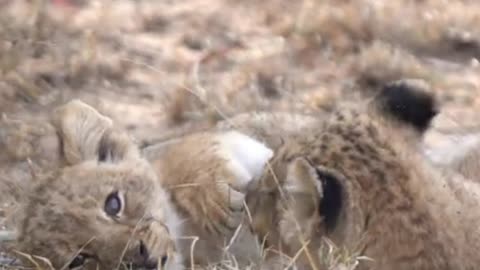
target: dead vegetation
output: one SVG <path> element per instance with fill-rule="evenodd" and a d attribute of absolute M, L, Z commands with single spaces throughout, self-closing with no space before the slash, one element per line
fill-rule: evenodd
<path fill-rule="evenodd" d="M 365 0 L 241 1 L 218 0 L 160 1 L 76 1 L 18 0 L 0 2 L 0 144 L 4 151 L 0 154 L 2 190 L 12 190 L 15 180 L 24 181 L 30 179 L 26 170 L 34 166 L 47 166 L 51 160 L 38 158 L 44 152 L 34 147 L 44 131 L 39 125 L 28 124 L 42 118 L 53 107 L 73 98 L 80 98 L 110 116 L 144 144 L 149 144 L 193 130 L 207 128 L 219 120 L 241 112 L 257 110 L 304 111 L 330 110 L 338 99 L 359 99 L 359 89 L 374 89 L 387 81 L 406 77 L 424 79 L 436 90 L 445 106 L 445 112 L 434 125 L 441 132 L 479 128 L 477 112 L 480 101 L 479 59 L 480 55 L 480 4 L 475 1 L 461 0 L 450 1 L 422 0 L 381 1 Z M 15 199 L 2 195 L 0 214 L 14 213 Z M 330 256 L 333 269 L 355 269 L 355 264 L 338 263 L 337 259 L 351 256 Z M 0 265 L 8 262 L 0 254 Z M 437 142 L 433 139 L 427 144 L 435 146 Z"/>

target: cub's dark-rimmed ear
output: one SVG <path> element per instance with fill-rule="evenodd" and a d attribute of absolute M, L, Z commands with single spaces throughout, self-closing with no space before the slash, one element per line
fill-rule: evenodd
<path fill-rule="evenodd" d="M 286 171 L 286 177 L 285 182 L 283 187 L 287 193 L 292 194 L 301 194 L 305 195 L 308 194 L 313 195 L 314 200 L 316 201 L 320 200 L 323 195 L 323 191 L 321 183 L 318 179 L 315 168 L 306 158 L 302 157 L 298 157 L 287 164 Z"/>
<path fill-rule="evenodd" d="M 316 166 L 316 175 L 321 184 L 323 195 L 319 205 L 319 213 L 322 218 L 325 225 L 326 230 L 330 231 L 334 230 L 337 224 L 342 209 L 344 205 L 344 195 L 342 183 L 342 178 L 345 184 L 345 178 L 341 175 L 331 170 L 322 166 Z"/>
<path fill-rule="evenodd" d="M 93 160 L 98 159 L 99 154 L 99 149 L 104 152 L 107 150 L 102 148 L 106 144 L 102 139 L 107 132 L 112 129 L 113 124 L 111 119 L 102 115 L 92 107 L 79 100 L 73 100 L 53 110 L 51 117 L 51 122 L 56 129 L 61 143 L 61 153 L 68 165 L 73 165 L 86 160 Z M 101 153 L 99 155 L 106 155 L 105 153 Z"/>
<path fill-rule="evenodd" d="M 291 161 L 287 166 L 287 175 L 285 183 L 283 187 L 285 191 L 289 196 L 293 197 L 295 202 L 290 205 L 296 214 L 297 221 L 304 221 L 311 217 L 311 210 L 314 209 L 322 219 L 326 231 L 331 231 L 335 229 L 339 217 L 344 204 L 344 196 L 342 183 L 345 178 L 340 174 L 322 166 L 315 165 L 306 158 L 299 157 Z"/>
<path fill-rule="evenodd" d="M 101 114 L 94 108 L 79 100 L 73 100 L 59 107 L 54 110 L 51 116 L 51 121 L 59 137 L 61 153 L 63 158 L 67 164 L 72 165 L 88 160 L 95 160 L 99 162 L 116 162 L 127 159 L 138 158 L 140 157 L 139 151 L 136 145 L 125 131 L 115 128 L 111 119 Z"/>
<path fill-rule="evenodd" d="M 129 159 L 137 159 L 141 158 L 140 150 L 133 140 L 125 131 L 113 128 L 115 129 L 106 131 L 99 144 L 97 148 L 97 155 L 96 157 L 99 162 L 105 162 L 114 163 Z"/>
<path fill-rule="evenodd" d="M 391 117 L 401 123 L 406 124 L 412 127 L 418 132 L 423 133 L 429 128 L 433 119 L 439 112 L 438 102 L 428 83 L 423 80 L 417 79 L 404 79 L 390 82 L 384 85 L 376 96 L 374 102 L 378 104 L 381 113 L 387 117 Z"/>

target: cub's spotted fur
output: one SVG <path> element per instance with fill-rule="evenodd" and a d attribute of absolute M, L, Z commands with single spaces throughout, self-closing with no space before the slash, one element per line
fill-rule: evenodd
<path fill-rule="evenodd" d="M 267 174 L 261 182 L 260 188 L 248 194 L 247 201 L 253 216 L 253 230 L 272 245 L 292 256 L 308 243 L 309 256 L 298 259 L 299 264 L 308 268 L 315 264 L 321 269 L 325 266 L 319 253 L 323 237 L 327 237 L 337 245 L 372 259 L 360 262 L 356 269 L 391 269 L 395 270 L 412 269 L 476 269 L 480 263 L 477 251 L 480 246 L 480 214 L 474 211 L 480 203 L 480 186 L 457 175 L 440 173 L 428 163 L 417 147 L 420 137 L 436 113 L 432 97 L 405 82 L 398 82 L 386 86 L 373 102 L 366 106 L 360 105 L 355 108 L 342 108 L 328 119 L 303 129 L 292 136 L 284 137 L 281 145 L 275 148 L 275 155 L 271 162 L 274 174 Z M 279 183 L 284 191 L 280 193 L 274 183 Z"/>
<path fill-rule="evenodd" d="M 480 143 L 477 143 L 470 147 L 466 153 L 458 159 L 453 161 L 451 165 L 452 168 L 460 173 L 467 178 L 480 184 Z"/>

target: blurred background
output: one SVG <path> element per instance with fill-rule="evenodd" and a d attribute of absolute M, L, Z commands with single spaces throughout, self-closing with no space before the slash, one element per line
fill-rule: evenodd
<path fill-rule="evenodd" d="M 384 82 L 404 78 L 423 79 L 438 96 L 444 111 L 434 120 L 434 129 L 426 136 L 425 149 L 439 149 L 445 153 L 464 144 L 478 143 L 480 94 L 480 1 L 469 0 L 262 0 L 106 0 L 102 1 L 72 0 L 0 0 L 0 112 L 2 119 L 27 119 L 40 122 L 54 107 L 74 98 L 79 98 L 97 108 L 125 128 L 142 144 L 148 144 L 189 131 L 208 127 L 220 120 L 241 112 L 269 110 L 312 112 L 332 110 L 340 101 L 356 102 L 366 93 L 373 94 Z M 0 207 L 0 216 L 6 215 L 6 204 Z M 433 156 L 440 162 L 446 155 Z"/>
<path fill-rule="evenodd" d="M 364 0 L 301 0 L 297 1 L 275 0 L 254 1 L 214 0 L 106 0 L 102 1 L 72 0 L 0 0 L 0 113 L 9 117 L 39 117 L 53 107 L 73 98 L 79 98 L 98 108 L 131 131 L 140 140 L 148 140 L 181 127 L 203 126 L 240 112 L 256 110 L 330 110 L 341 100 L 356 100 L 359 91 L 371 91 L 386 81 L 402 78 L 420 78 L 426 80 L 438 94 L 448 110 L 448 117 L 436 126 L 443 130 L 454 128 L 472 129 L 479 125 L 475 108 L 479 103 L 480 2 L 453 0 L 400 0 L 396 1 Z"/>

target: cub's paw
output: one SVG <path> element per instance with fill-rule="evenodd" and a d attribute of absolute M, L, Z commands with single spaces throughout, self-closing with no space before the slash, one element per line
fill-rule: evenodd
<path fill-rule="evenodd" d="M 154 221 L 149 223 L 146 228 L 141 228 L 139 232 L 139 236 L 138 251 L 134 258 L 134 264 L 141 267 L 145 267 L 149 269 L 178 269 L 179 266 L 182 259 L 175 246 L 175 243 L 172 239 L 168 228 L 162 222 Z"/>
<path fill-rule="evenodd" d="M 267 163 L 273 155 L 273 151 L 260 142 L 254 139 L 236 131 L 200 133 L 188 136 L 170 144 L 165 144 L 167 149 L 157 149 L 163 154 L 155 156 L 158 161 L 154 162 L 163 182 L 172 192 L 172 199 L 177 206 L 192 223 L 211 232 L 221 232 L 237 227 L 240 221 L 239 217 L 243 212 L 245 196 L 246 192 L 262 175 Z"/>
<path fill-rule="evenodd" d="M 260 142 L 239 132 L 233 131 L 217 134 L 214 139 L 214 145 L 212 153 L 214 159 L 217 159 L 219 163 L 214 167 L 211 175 L 212 184 L 215 185 L 214 190 L 210 190 L 206 197 L 206 210 L 204 223 L 209 230 L 218 231 L 223 225 L 230 229 L 235 228 L 241 221 L 240 217 L 244 210 L 246 192 L 255 186 L 260 177 L 261 177 L 268 162 L 273 157 L 273 151 Z"/>
<path fill-rule="evenodd" d="M 262 176 L 269 160 L 273 157 L 273 151 L 260 142 L 250 137 L 235 131 L 231 131 L 225 133 L 219 134 L 217 138 L 219 146 L 215 152 L 219 157 L 225 161 L 225 169 L 227 174 L 231 174 L 231 177 L 227 177 L 225 183 L 218 182 L 220 189 L 224 194 L 224 196 L 229 197 L 229 206 L 233 209 L 243 209 L 244 196 L 248 189 L 253 187 L 258 179 Z"/>

